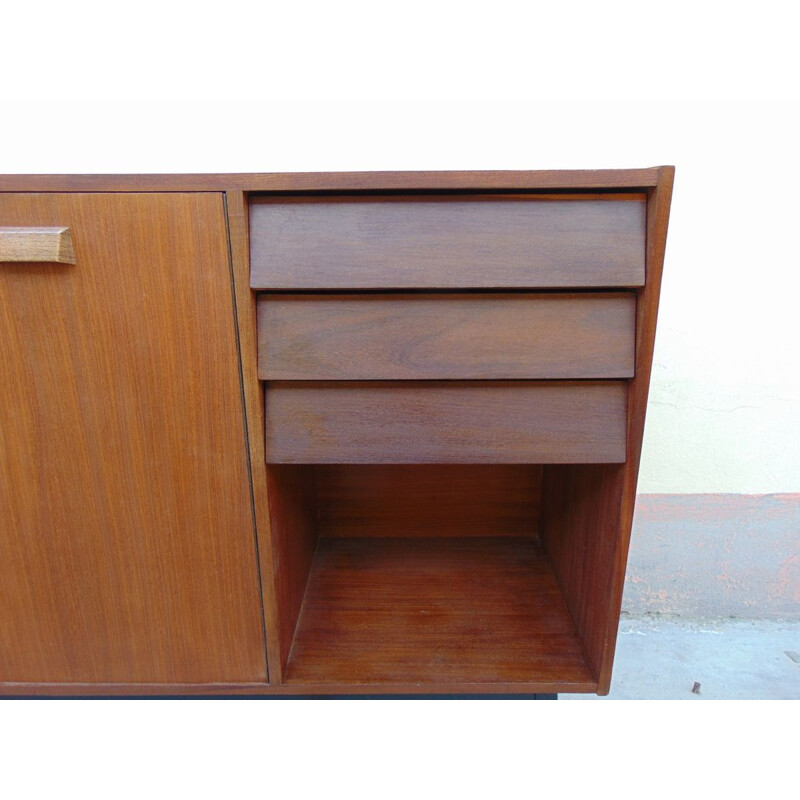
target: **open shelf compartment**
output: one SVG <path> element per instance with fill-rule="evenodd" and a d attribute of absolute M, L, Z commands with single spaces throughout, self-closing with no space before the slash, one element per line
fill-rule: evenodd
<path fill-rule="evenodd" d="M 272 540 L 279 569 L 275 573 L 282 683 L 299 689 L 332 686 L 375 691 L 417 687 L 502 687 L 502 691 L 597 691 L 598 680 L 597 632 L 607 621 L 599 611 L 591 612 L 592 584 L 609 584 L 595 566 L 597 545 L 583 541 L 592 535 L 583 523 L 585 501 L 564 495 L 576 489 L 570 466 L 510 465 L 348 465 L 269 465 Z M 608 481 L 599 474 L 600 489 Z"/>

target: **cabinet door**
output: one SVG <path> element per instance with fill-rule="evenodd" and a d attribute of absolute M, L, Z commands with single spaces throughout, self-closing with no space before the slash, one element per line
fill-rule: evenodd
<path fill-rule="evenodd" d="M 130 194 L 0 194 L 0 227 L 69 226 L 74 244 L 75 264 L 0 263 L 0 682 L 115 683 L 195 683 L 265 681 L 266 669 L 223 197 L 219 194 Z"/>

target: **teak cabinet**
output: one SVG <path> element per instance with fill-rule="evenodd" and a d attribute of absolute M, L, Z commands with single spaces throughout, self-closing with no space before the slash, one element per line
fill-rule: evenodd
<path fill-rule="evenodd" d="M 674 168 L 636 170 L 454 173 L 368 173 L 180 176 L 5 176 L 0 186 L 0 695 L 267 694 L 301 695 L 606 693 L 609 689 L 636 487 Z"/>

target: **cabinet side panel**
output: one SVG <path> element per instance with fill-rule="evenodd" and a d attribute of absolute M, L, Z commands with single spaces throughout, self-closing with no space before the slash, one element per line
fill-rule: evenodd
<path fill-rule="evenodd" d="M 549 465 L 544 468 L 542 495 L 542 538 L 555 574 L 584 645 L 587 661 L 595 676 L 599 674 L 605 650 L 606 631 L 613 612 L 608 606 L 619 527 L 622 480 L 625 465 Z"/>
<path fill-rule="evenodd" d="M 0 341 L 4 343 L 0 382 L 0 682 L 186 683 L 266 681 L 265 663 L 223 203 L 221 194 L 22 194 L 0 196 L 0 226 L 70 226 L 74 241 L 76 265 L 0 265 Z"/>
<path fill-rule="evenodd" d="M 632 523 L 652 362 L 661 279 L 674 171 L 673 167 L 662 167 L 658 187 L 649 193 L 647 211 L 647 277 L 645 287 L 637 293 L 636 344 L 636 371 L 628 390 L 626 460 L 624 465 L 575 465 L 546 467 L 543 480 L 542 507 L 542 539 L 584 644 L 588 661 L 598 679 L 598 693 L 606 695 L 609 691 Z"/>
<path fill-rule="evenodd" d="M 637 293 L 636 364 L 635 376 L 630 383 L 627 426 L 627 444 L 628 456 L 622 477 L 620 518 L 609 603 L 610 614 L 605 635 L 604 649 L 599 678 L 599 694 L 605 694 L 609 692 L 625 576 L 636 495 L 643 437 L 650 383 L 664 260 L 674 178 L 674 166 L 659 167 L 658 186 L 648 191 L 646 242 L 646 286 Z"/>
<path fill-rule="evenodd" d="M 274 602 L 277 613 L 278 644 L 270 656 L 271 672 L 273 679 L 277 668 L 283 676 L 288 661 L 298 619 L 303 602 L 318 538 L 316 483 L 313 466 L 271 466 L 267 468 L 267 488 L 269 496 L 269 512 L 275 594 Z"/>

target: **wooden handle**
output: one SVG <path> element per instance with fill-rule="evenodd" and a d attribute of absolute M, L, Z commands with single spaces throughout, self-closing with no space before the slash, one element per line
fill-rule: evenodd
<path fill-rule="evenodd" d="M 69 264 L 76 264 L 70 228 L 66 227 L 0 228 L 0 263 L 17 262 L 39 262 Z"/>

